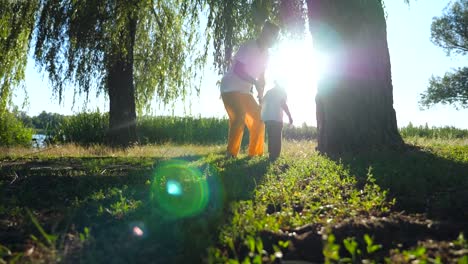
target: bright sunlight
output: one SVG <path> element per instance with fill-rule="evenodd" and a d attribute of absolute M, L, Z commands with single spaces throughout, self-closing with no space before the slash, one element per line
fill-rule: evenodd
<path fill-rule="evenodd" d="M 285 87 L 288 95 L 288 104 L 293 117 L 295 126 L 300 126 L 305 122 L 309 125 L 316 125 L 315 112 L 315 98 L 317 81 L 323 72 L 324 60 L 320 55 L 315 53 L 313 49 L 311 36 L 307 35 L 301 39 L 282 39 L 271 51 L 271 57 L 266 75 L 267 81 L 267 89 L 271 88 L 275 82 Z"/>

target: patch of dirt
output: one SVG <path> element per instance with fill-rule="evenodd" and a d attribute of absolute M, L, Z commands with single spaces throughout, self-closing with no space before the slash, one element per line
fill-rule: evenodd
<path fill-rule="evenodd" d="M 83 159 L 75 159 L 63 158 L 65 159 L 43 160 L 28 160 L 0 161 L 0 180 L 3 179 L 12 183 L 18 179 L 19 179 L 31 176 L 51 175 L 56 176 L 69 176 L 92 175 L 113 175 L 111 176 L 125 175 L 134 172 L 148 171 L 152 169 L 152 166 L 144 166 L 120 161 L 116 161 L 115 163 L 110 162 L 107 164 L 99 164 L 99 166 L 93 167 L 87 166 Z M 96 158 L 97 161 L 100 158 Z"/>
<path fill-rule="evenodd" d="M 468 249 L 462 248 L 458 245 L 452 242 L 442 241 L 426 240 L 418 242 L 418 247 L 424 248 L 424 254 L 429 258 L 434 259 L 438 258 L 444 263 L 461 263 L 456 260 L 468 255 Z M 391 250 L 389 259 L 391 263 L 397 263 L 395 264 L 403 263 L 407 263 L 413 261 L 414 257 L 409 256 L 400 250 Z"/>
<path fill-rule="evenodd" d="M 372 255 L 372 259 L 376 257 L 381 260 L 385 257 L 393 256 L 396 261 L 399 255 L 394 251 L 390 252 L 391 249 L 406 249 L 418 246 L 418 242 L 430 250 L 432 255 L 440 256 L 443 263 L 450 263 L 456 255 L 466 254 L 466 248 L 463 252 L 457 251 L 461 248 L 447 246 L 452 241 L 457 238 L 461 230 L 466 234 L 468 230 L 468 223 L 459 223 L 437 222 L 426 219 L 421 215 L 407 215 L 396 213 L 390 215 L 377 217 L 371 216 L 347 219 L 337 224 L 327 227 L 316 224 L 307 225 L 300 228 L 288 230 L 281 230 L 278 232 L 262 231 L 260 235 L 268 251 L 272 250 L 272 246 L 276 244 L 280 241 L 290 241 L 288 248 L 284 254 L 284 259 L 289 260 L 301 260 L 321 263 L 324 261 L 322 251 L 326 235 L 333 234 L 336 239 L 334 242 L 341 245 L 340 256 L 344 257 L 348 255 L 344 247 L 341 243 L 345 238 L 354 237 L 365 257 L 366 253 L 365 242 L 363 238 L 365 234 L 369 235 L 373 240 L 374 244 L 382 245 L 382 249 Z"/>

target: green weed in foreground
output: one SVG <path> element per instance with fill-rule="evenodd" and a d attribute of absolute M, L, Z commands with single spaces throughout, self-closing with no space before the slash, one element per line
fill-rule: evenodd
<path fill-rule="evenodd" d="M 429 216 L 441 219 L 467 219 L 468 213 L 465 208 L 468 203 L 468 196 L 465 191 L 468 187 L 468 145 L 459 145 L 441 144 L 444 140 L 427 142 L 423 146 L 401 152 L 388 151 L 346 156 L 342 157 L 342 162 L 347 165 L 360 182 L 365 181 L 367 172 L 371 167 L 377 184 L 383 188 L 388 189 L 391 197 L 398 198 L 398 208 L 412 212 L 425 213 Z"/>
<path fill-rule="evenodd" d="M 386 192 L 381 190 L 370 173 L 368 177 L 368 181 L 361 189 L 356 186 L 356 180 L 344 166 L 317 154 L 313 154 L 306 159 L 301 160 L 284 157 L 268 168 L 263 182 L 256 187 L 253 199 L 232 203 L 232 210 L 233 216 L 231 222 L 223 228 L 220 235 L 221 246 L 230 250 L 224 256 L 221 251 L 212 250 L 214 263 L 221 262 L 227 262 L 230 257 L 235 256 L 231 244 L 236 243 L 241 245 L 248 243 L 249 237 L 257 237 L 260 232 L 267 231 L 275 233 L 281 230 L 292 230 L 310 223 L 326 226 L 335 224 L 349 217 L 353 217 L 371 212 L 388 213 L 393 203 L 386 201 Z M 242 257 L 237 261 L 243 261 Z"/>
<path fill-rule="evenodd" d="M 160 263 L 198 263 L 202 262 L 223 263 L 269 263 L 281 258 L 289 258 L 292 245 L 300 248 L 300 237 L 310 231 L 313 247 L 305 243 L 317 255 L 311 257 L 332 262 L 355 263 L 365 259 L 382 264 L 387 258 L 404 262 L 405 254 L 410 261 L 427 260 L 427 263 L 437 263 L 437 254 L 430 245 L 422 243 L 415 246 L 394 247 L 391 243 L 362 230 L 351 229 L 336 233 L 337 227 L 375 218 L 391 218 L 396 208 L 412 211 L 419 209 L 430 200 L 434 206 L 430 212 L 435 217 L 445 216 L 446 221 L 455 221 L 464 211 L 460 209 L 467 197 L 466 192 L 447 192 L 455 187 L 465 190 L 468 186 L 464 176 L 468 171 L 465 156 L 468 151 L 464 146 L 429 144 L 423 148 L 402 153 L 382 152 L 369 155 L 345 157 L 337 162 L 314 152 L 315 143 L 307 141 L 286 141 L 282 158 L 271 164 L 265 157 L 249 159 L 243 154 L 237 159 L 224 159 L 224 145 L 198 146 L 163 145 L 159 146 L 138 146 L 121 152 L 96 146 L 88 148 L 73 146 L 71 150 L 56 149 L 23 159 L 19 153 L 13 151 L 1 157 L 5 162 L 0 169 L 0 200 L 5 201 L 0 207 L 0 221 L 9 225 L 0 225 L 0 237 L 10 238 L 0 241 L 0 255 L 6 262 L 17 258 L 19 262 L 51 262 L 55 261 L 93 263 L 152 261 Z M 196 176 L 170 190 L 175 195 L 179 187 L 188 191 L 201 182 L 206 183 L 209 191 L 208 200 L 199 199 L 202 210 L 186 210 L 190 214 L 168 218 L 169 211 L 151 196 L 156 187 L 167 191 L 169 180 L 155 177 L 156 168 L 170 159 L 184 160 L 190 168 L 197 171 Z M 45 248 L 38 254 L 27 255 L 31 233 L 40 239 L 55 259 L 48 260 Z M 29 207 L 44 232 L 57 237 L 50 247 L 25 211 Z M 463 256 L 439 254 L 442 262 L 463 260 Z M 446 247 L 456 253 L 464 250 L 467 241 Z M 55 170 L 48 167 L 72 166 L 73 170 Z M 328 241 L 333 234 L 335 241 Z M 419 247 L 426 248 L 423 254 Z"/>
<path fill-rule="evenodd" d="M 466 218 L 466 212 L 463 208 L 467 203 L 468 196 L 462 190 L 468 189 L 468 158 L 468 149 L 464 146 L 437 144 L 428 144 L 422 149 L 409 150 L 403 153 L 396 153 L 389 151 L 346 157 L 339 161 L 334 161 L 310 151 L 310 146 L 306 147 L 294 143 L 284 150 L 285 155 L 274 164 L 268 168 L 262 182 L 257 185 L 254 196 L 250 199 L 233 203 L 231 208 L 233 216 L 230 223 L 223 227 L 220 236 L 220 245 L 210 250 L 211 262 L 254 263 L 260 258 L 267 263 L 272 262 L 271 254 L 275 253 L 279 247 L 276 240 L 265 246 L 269 233 L 280 239 L 294 239 L 288 235 L 312 223 L 318 229 L 340 225 L 345 219 L 354 219 L 384 216 L 392 212 L 396 200 L 397 208 L 415 212 L 426 212 L 429 216 L 456 222 Z M 384 262 L 384 256 L 391 254 L 389 250 L 381 251 L 379 241 L 372 241 L 368 235 L 358 244 L 366 246 L 361 251 L 367 254 L 359 258 L 373 259 L 377 263 Z M 353 249 L 353 243 L 347 240 L 347 250 L 349 254 L 334 260 L 338 253 L 336 247 L 330 247 L 327 252 L 329 261 L 348 263 L 348 257 L 357 258 L 357 248 Z M 419 260 L 437 264 L 439 260 L 448 261 L 447 257 L 437 257 L 438 252 L 413 257 L 409 260 Z M 251 248 L 252 237 L 254 241 L 262 240 L 268 254 L 260 254 Z M 451 259 L 463 263 L 463 257 L 458 256 Z M 399 257 L 393 256 L 385 261 L 391 263 Z M 406 250 L 410 253 L 418 248 Z"/>

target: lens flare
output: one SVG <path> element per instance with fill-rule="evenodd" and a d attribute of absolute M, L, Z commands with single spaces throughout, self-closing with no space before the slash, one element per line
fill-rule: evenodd
<path fill-rule="evenodd" d="M 133 230 L 133 234 L 136 236 L 140 237 L 143 236 L 144 232 L 143 231 L 140 227 L 136 226 L 134 226 L 132 230 Z"/>
<path fill-rule="evenodd" d="M 180 183 L 176 181 L 172 180 L 168 180 L 166 186 L 167 184 L 167 193 L 176 196 L 178 196 L 182 194 L 182 189 Z"/>
<path fill-rule="evenodd" d="M 210 194 L 207 179 L 198 169 L 191 166 L 188 162 L 179 160 L 172 160 L 164 162 L 157 167 L 154 173 L 154 179 L 152 182 L 151 198 L 166 215 L 171 218 L 182 218 L 195 215 L 203 211 L 206 207 L 208 203 Z"/>
<path fill-rule="evenodd" d="M 131 234 L 132 235 L 138 238 L 143 238 L 147 236 L 147 232 L 148 233 L 144 223 L 140 221 L 137 221 L 129 223 L 129 230 Z"/>

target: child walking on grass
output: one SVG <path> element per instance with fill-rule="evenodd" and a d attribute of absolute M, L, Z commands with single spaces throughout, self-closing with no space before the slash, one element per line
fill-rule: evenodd
<path fill-rule="evenodd" d="M 268 91 L 263 98 L 261 115 L 264 122 L 266 126 L 266 130 L 268 137 L 268 143 L 269 159 L 272 161 L 276 160 L 279 156 L 281 151 L 282 140 L 283 118 L 283 111 L 286 113 L 289 119 L 289 124 L 292 125 L 293 121 L 287 103 L 286 105 L 287 95 L 283 87 L 277 84 L 273 88 Z"/>

